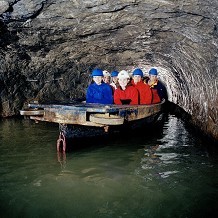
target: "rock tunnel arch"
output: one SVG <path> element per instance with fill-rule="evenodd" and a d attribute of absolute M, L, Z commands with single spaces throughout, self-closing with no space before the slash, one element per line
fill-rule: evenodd
<path fill-rule="evenodd" d="M 25 101 L 38 96 L 47 99 L 51 97 L 60 98 L 78 97 L 83 96 L 89 80 L 90 69 L 97 66 L 110 70 L 115 68 L 119 70 L 124 69 L 130 70 L 139 66 L 145 73 L 151 67 L 156 67 L 160 72 L 159 76 L 165 82 L 168 93 L 168 99 L 179 106 L 191 116 L 195 124 L 206 133 L 218 139 L 218 53 L 218 33 L 217 29 L 218 5 L 217 0 L 197 0 L 192 2 L 188 1 L 147 1 L 129 0 L 109 1 L 105 0 L 99 1 L 77 1 L 57 0 L 54 4 L 50 1 L 38 1 L 18 0 L 12 1 L 2 0 L 0 10 L 1 29 L 0 36 L 1 44 L 0 57 L 1 85 L 0 112 L 2 116 L 9 116 L 17 114 Z"/>

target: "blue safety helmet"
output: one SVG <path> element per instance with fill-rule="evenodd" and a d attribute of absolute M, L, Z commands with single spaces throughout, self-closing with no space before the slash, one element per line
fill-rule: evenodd
<path fill-rule="evenodd" d="M 141 75 L 139 76 L 143 77 L 143 73 L 141 69 L 137 68 L 133 71 L 132 75 L 134 76 L 135 75 Z"/>
<path fill-rule="evenodd" d="M 157 77 L 158 74 L 157 69 L 153 68 L 152 67 L 149 71 L 149 75 L 156 75 Z"/>
<path fill-rule="evenodd" d="M 115 77 L 118 76 L 119 72 L 118 71 L 114 71 L 112 72 L 111 73 L 111 77 Z"/>
<path fill-rule="evenodd" d="M 100 69 L 97 68 L 93 70 L 91 75 L 92 77 L 95 76 L 102 76 L 103 78 L 103 71 Z"/>

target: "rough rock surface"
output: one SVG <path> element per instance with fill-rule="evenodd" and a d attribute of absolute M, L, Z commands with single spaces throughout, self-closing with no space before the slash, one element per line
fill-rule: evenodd
<path fill-rule="evenodd" d="M 136 67 L 141 67 L 146 74 L 150 67 L 156 67 L 160 73 L 160 77 L 166 84 L 170 101 L 178 105 L 191 115 L 192 122 L 198 126 L 206 133 L 218 140 L 218 33 L 218 0 L 212 0 L 133 0 L 18 0 L 0 0 L 0 116 L 9 116 L 17 114 L 24 103 L 32 99 L 47 100 L 65 100 L 84 96 L 86 88 L 90 80 L 89 73 L 95 67 L 100 67 L 107 70 L 116 70 L 126 69 L 130 71 Z"/>

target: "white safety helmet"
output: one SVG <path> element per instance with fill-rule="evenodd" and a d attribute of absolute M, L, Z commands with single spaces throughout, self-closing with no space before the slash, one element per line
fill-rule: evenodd
<path fill-rule="evenodd" d="M 103 74 L 106 78 L 107 76 L 110 77 L 111 75 L 108 71 L 104 70 L 103 73 Z"/>
<path fill-rule="evenodd" d="M 126 79 L 124 78 L 130 79 L 130 77 L 127 71 L 123 70 L 121 70 L 118 75 L 118 77 L 117 75 L 118 79 L 122 79 L 120 78 Z"/>

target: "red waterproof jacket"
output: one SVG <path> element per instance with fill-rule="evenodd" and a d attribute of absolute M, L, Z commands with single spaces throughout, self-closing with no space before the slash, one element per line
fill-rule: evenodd
<path fill-rule="evenodd" d="M 162 102 L 161 101 L 160 96 L 159 98 L 158 90 L 153 88 L 151 88 L 152 92 L 152 102 L 153 104 L 158 103 Z"/>
<path fill-rule="evenodd" d="M 157 81 L 152 84 L 149 84 L 149 81 L 148 84 L 149 85 L 152 92 L 152 102 L 153 104 L 161 102 L 161 100 L 158 90 L 159 92 L 159 84 L 160 84 L 158 80 L 155 80 Z"/>
<path fill-rule="evenodd" d="M 135 105 L 139 103 L 139 95 L 138 91 L 135 87 L 131 86 L 126 86 L 128 87 L 124 90 L 123 91 L 120 87 L 115 90 L 114 95 L 114 103 L 120 105 L 125 103 L 122 103 L 122 100 L 128 100 L 129 98 L 130 102 L 129 105 Z"/>
<path fill-rule="evenodd" d="M 144 83 L 145 82 L 141 81 L 136 84 L 135 84 L 133 80 L 132 81 L 132 85 L 138 90 L 139 94 L 139 103 L 142 104 L 151 104 L 152 102 L 152 92 L 149 85 Z"/>

